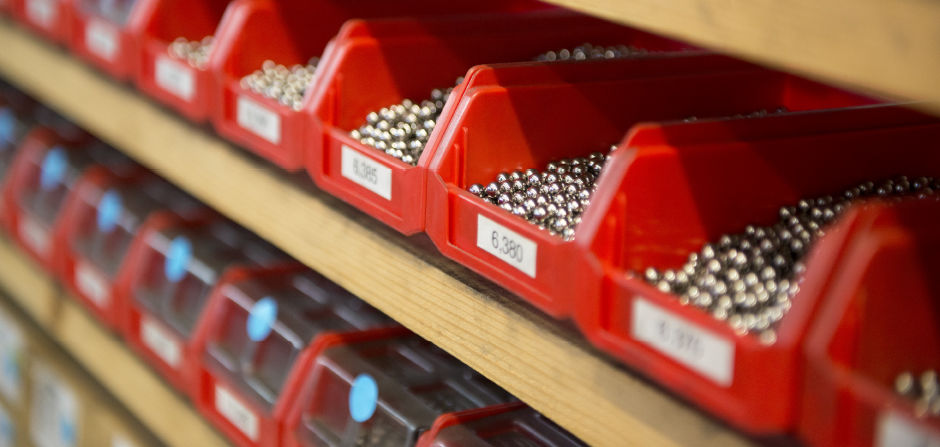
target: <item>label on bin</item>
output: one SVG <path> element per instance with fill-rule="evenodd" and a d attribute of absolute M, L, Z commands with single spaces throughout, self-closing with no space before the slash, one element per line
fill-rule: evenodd
<path fill-rule="evenodd" d="M 72 389 L 54 373 L 41 363 L 33 364 L 33 387 L 32 404 L 30 414 L 30 435 L 34 444 L 38 447 L 73 447 L 77 445 L 78 437 L 79 408 L 77 399 Z"/>
<path fill-rule="evenodd" d="M 940 434 L 931 431 L 925 427 L 919 426 L 913 421 L 903 416 L 892 411 L 888 411 L 881 414 L 877 426 L 877 432 L 875 442 L 875 447 L 940 447 Z"/>
<path fill-rule="evenodd" d="M 217 411 L 251 440 L 256 442 L 258 439 L 259 421 L 257 416 L 231 392 L 217 383 L 215 389 L 215 404 Z"/>
<path fill-rule="evenodd" d="M 21 400 L 22 379 L 21 375 L 24 350 L 24 338 L 21 328 L 8 314 L 0 311 L 0 393 L 11 403 L 19 404 Z"/>
<path fill-rule="evenodd" d="M 30 21 L 39 26 L 46 29 L 52 29 L 58 12 L 58 0 L 26 0 L 25 8 L 26 14 Z"/>
<path fill-rule="evenodd" d="M 9 415 L 0 404 L 0 447 L 15 447 L 16 434 L 15 433 L 15 428 Z"/>
<path fill-rule="evenodd" d="M 154 77 L 156 84 L 168 92 L 186 101 L 191 101 L 195 88 L 195 83 L 193 71 L 190 67 L 165 55 L 159 55 L 156 60 Z"/>
<path fill-rule="evenodd" d="M 671 358 L 723 386 L 728 387 L 733 383 L 734 345 L 729 341 L 641 298 L 635 298 L 632 309 L 632 335 L 638 340 L 643 342 Z"/>
<path fill-rule="evenodd" d="M 97 269 L 96 267 L 84 261 L 78 261 L 75 266 L 74 279 L 77 290 L 94 303 L 98 308 L 106 308 L 110 302 L 110 290 L 109 283 Z"/>
<path fill-rule="evenodd" d="M 341 172 L 344 177 L 362 186 L 387 200 L 391 200 L 391 169 L 377 162 L 345 145 L 341 147 Z"/>
<path fill-rule="evenodd" d="M 237 123 L 243 128 L 263 138 L 271 143 L 276 145 L 280 143 L 281 139 L 281 125 L 279 115 L 245 96 L 239 96 L 237 102 Z"/>
<path fill-rule="evenodd" d="M 44 226 L 27 214 L 23 214 L 19 220 L 19 233 L 22 240 L 26 245 L 41 257 L 47 257 L 50 247 L 50 237 Z"/>
<path fill-rule="evenodd" d="M 146 346 L 165 363 L 174 369 L 178 369 L 181 361 L 181 355 L 182 351 L 180 343 L 173 334 L 169 333 L 160 323 L 153 321 L 151 317 L 147 315 L 142 315 L 140 326 L 140 336 L 143 343 Z"/>
<path fill-rule="evenodd" d="M 499 224 L 480 214 L 477 220 L 477 246 L 533 278 L 536 277 L 537 244 L 531 240 Z"/>
<path fill-rule="evenodd" d="M 118 30 L 111 24 L 99 19 L 92 18 L 86 23 L 85 32 L 85 44 L 90 52 L 108 61 L 114 61 L 118 51 L 119 41 Z"/>

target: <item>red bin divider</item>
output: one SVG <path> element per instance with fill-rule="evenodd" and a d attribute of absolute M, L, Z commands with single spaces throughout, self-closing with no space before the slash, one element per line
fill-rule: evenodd
<path fill-rule="evenodd" d="M 210 61 L 210 70 L 216 75 L 219 105 L 212 119 L 213 125 L 222 136 L 245 147 L 287 170 L 303 169 L 307 127 L 305 114 L 241 87 L 240 79 L 261 68 L 264 60 L 271 60 L 281 65 L 306 64 L 310 58 L 323 56 L 328 43 L 347 20 L 355 18 L 386 18 L 408 16 L 429 16 L 488 11 L 508 12 L 548 7 L 543 4 L 526 0 L 455 0 L 444 2 L 433 0 L 420 0 L 405 2 L 391 2 L 380 0 L 361 0 L 354 2 L 335 0 L 259 0 L 249 3 L 236 3 L 231 6 L 223 38 L 217 39 L 214 57 Z"/>
<path fill-rule="evenodd" d="M 540 11 L 531 13 L 481 17 L 348 21 L 328 49 L 304 110 L 311 115 L 306 160 L 307 171 L 320 187 L 407 235 L 424 230 L 426 167 L 436 149 L 434 135 L 444 131 L 454 109 L 454 104 L 466 87 L 466 81 L 452 92 L 415 167 L 364 144 L 349 135 L 349 131 L 360 128 L 369 113 L 409 98 L 417 103 L 429 97 L 432 89 L 449 87 L 473 66 L 484 63 L 521 62 L 527 69 L 518 69 L 503 82 L 536 83 L 545 78 L 568 76 L 593 79 L 623 75 L 615 61 L 587 61 L 579 63 L 537 64 L 529 62 L 546 51 L 573 47 L 588 42 L 598 45 L 624 44 L 660 52 L 675 51 L 690 48 L 676 42 L 629 28 L 576 14 Z M 563 66 L 553 73 L 549 66 Z"/>
<path fill-rule="evenodd" d="M 799 433 L 808 444 L 817 447 L 904 446 L 933 445 L 940 442 L 940 421 L 935 417 L 917 418 L 913 401 L 896 395 L 894 390 L 895 378 L 905 370 L 918 375 L 927 369 L 940 370 L 940 338 L 937 329 L 937 309 L 940 302 L 940 283 L 936 274 L 940 269 L 940 238 L 935 231 L 940 218 L 940 204 L 934 201 L 906 201 L 899 204 L 871 204 L 861 211 L 866 223 L 854 231 L 844 261 L 837 269 L 804 345 L 806 360 Z"/>
<path fill-rule="evenodd" d="M 225 31 L 233 28 L 226 24 L 234 19 L 235 14 L 225 14 L 229 7 L 237 3 L 251 3 L 245 0 L 150 0 L 152 4 L 144 18 L 139 37 L 140 47 L 136 78 L 138 88 L 144 93 L 169 106 L 194 122 L 201 123 L 209 119 L 218 103 L 215 77 L 209 69 L 209 63 L 201 69 L 167 54 L 170 44 L 176 39 L 181 37 L 191 41 L 199 41 L 212 34 L 216 40 L 229 38 Z M 218 52 L 210 51 L 209 58 L 217 57 Z M 178 17 L 187 17 L 179 21 Z"/>
<path fill-rule="evenodd" d="M 63 209 L 64 229 L 61 279 L 71 292 L 108 328 L 120 328 L 124 302 L 115 299 L 116 282 L 128 264 L 124 262 L 137 238 L 141 227 L 154 215 L 161 213 L 184 216 L 197 216 L 207 210 L 197 201 L 163 180 L 149 173 L 140 172 L 133 175 L 118 175 L 105 172 L 97 172 L 81 179 L 75 187 L 75 193 Z"/>
<path fill-rule="evenodd" d="M 297 397 L 300 385 L 312 365 L 322 340 L 330 339 L 344 333 L 398 326 L 394 321 L 302 264 L 293 264 L 275 269 L 232 269 L 227 272 L 214 291 L 194 337 L 194 349 L 199 359 L 193 398 L 201 412 L 238 446 L 279 446 L 287 411 Z"/>
<path fill-rule="evenodd" d="M 129 79 L 136 71 L 140 51 L 139 38 L 143 25 L 143 20 L 152 6 L 153 0 L 110 0 L 114 3 L 109 7 L 102 5 L 103 0 L 73 0 L 72 23 L 68 40 L 73 53 L 99 68 L 114 78 L 120 80 Z"/>
<path fill-rule="evenodd" d="M 427 232 L 442 253 L 494 281 L 555 317 L 566 317 L 583 298 L 579 288 L 593 286 L 580 277 L 576 287 L 567 274 L 575 249 L 571 243 L 476 197 L 465 189 L 473 183 L 487 184 L 500 172 L 530 168 L 541 169 L 550 161 L 560 158 L 582 156 L 595 151 L 605 152 L 633 126 L 644 120 L 678 120 L 694 116 L 727 116 L 783 106 L 792 111 L 866 104 L 871 100 L 779 72 L 747 69 L 739 71 L 668 76 L 666 69 L 660 75 L 612 81 L 468 88 L 444 134 L 429 166 L 427 194 Z M 595 194 L 617 186 L 605 183 L 606 174 L 602 174 Z M 515 257 L 507 255 L 503 247 L 515 244 Z M 637 64 L 657 61 L 635 60 Z"/>
<path fill-rule="evenodd" d="M 73 0 L 12 0 L 15 2 L 11 12 L 17 20 L 38 34 L 56 43 L 67 43 L 69 38 L 72 24 Z"/>
<path fill-rule="evenodd" d="M 26 135 L 10 169 L 8 184 L 4 192 L 8 228 L 15 241 L 35 260 L 50 273 L 58 274 L 61 269 L 64 229 L 63 209 L 74 193 L 74 189 L 83 176 L 102 171 L 128 172 L 139 169 L 137 165 L 119 153 L 97 141 L 70 141 L 60 138 L 51 129 L 36 126 Z"/>
<path fill-rule="evenodd" d="M 290 447 L 329 445 L 414 445 L 423 431 L 431 428 L 437 418 L 444 414 L 511 402 L 515 399 L 480 375 L 430 343 L 401 328 L 384 333 L 355 333 L 346 338 L 337 338 L 322 345 L 309 372 L 305 377 L 295 404 L 288 414 L 283 445 Z"/>
<path fill-rule="evenodd" d="M 432 428 L 420 437 L 416 447 L 479 447 L 512 445 L 517 446 L 564 447 L 584 447 L 586 444 L 533 409 L 520 402 L 516 402 L 457 413 L 446 414 L 438 418 Z"/>
<path fill-rule="evenodd" d="M 266 242 L 230 221 L 215 215 L 183 218 L 162 213 L 148 220 L 142 228 L 125 261 L 126 265 L 116 283 L 115 300 L 124 303 L 125 314 L 121 321 L 126 342 L 147 362 L 174 387 L 186 393 L 191 393 L 198 360 L 193 349 L 193 336 L 213 290 L 222 276 L 230 267 L 245 266 L 274 266 L 288 262 L 288 257 Z"/>
<path fill-rule="evenodd" d="M 764 345 L 755 335 L 737 335 L 729 325 L 696 308 L 680 304 L 675 295 L 665 294 L 632 273 L 649 267 L 670 268 L 680 267 L 688 255 L 725 233 L 741 232 L 748 224 L 761 225 L 773 222 L 780 206 L 795 204 L 799 199 L 831 194 L 864 181 L 902 175 L 940 175 L 940 153 L 931 150 L 940 135 L 940 124 L 874 130 L 879 125 L 925 122 L 929 118 L 891 106 L 851 110 L 789 115 L 761 119 L 675 125 L 672 132 L 652 126 L 634 131 L 611 157 L 576 238 L 574 278 L 604 278 L 584 285 L 576 311 L 577 322 L 593 344 L 743 430 L 761 434 L 782 432 L 794 426 L 802 362 L 799 351 L 822 292 L 843 255 L 846 235 L 857 219 L 850 212 L 818 241 L 807 257 L 799 291 L 792 299 L 792 307 L 776 328 L 776 342 Z M 651 321 L 697 341 L 710 352 L 688 352 L 641 332 Z"/>

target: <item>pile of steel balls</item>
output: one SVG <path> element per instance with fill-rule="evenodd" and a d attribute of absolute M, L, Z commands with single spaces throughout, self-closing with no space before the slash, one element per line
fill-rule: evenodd
<path fill-rule="evenodd" d="M 583 158 L 564 159 L 548 163 L 543 171 L 532 169 L 498 174 L 495 181 L 486 185 L 474 184 L 467 188 L 469 192 L 518 216 L 566 240 L 574 239 L 576 225 L 580 223 L 582 214 L 590 202 L 591 196 L 595 188 L 595 182 L 606 162 L 607 156 L 599 151 Z"/>
<path fill-rule="evenodd" d="M 198 69 L 203 70 L 207 68 L 208 60 L 214 39 L 212 35 L 204 37 L 201 41 L 190 41 L 182 37 L 175 39 L 168 48 L 168 52 L 170 56 L 185 61 L 190 65 Z"/>
<path fill-rule="evenodd" d="M 634 57 L 641 55 L 648 54 L 648 50 L 625 45 L 607 46 L 595 46 L 589 43 L 585 43 L 571 50 L 567 49 L 563 49 L 558 51 L 549 51 L 536 57 L 534 61 L 545 62 L 566 61 L 573 60 L 577 61 L 582 60 L 611 59 Z"/>
<path fill-rule="evenodd" d="M 433 89 L 430 98 L 417 104 L 407 99 L 400 104 L 393 105 L 367 115 L 365 124 L 358 129 L 350 132 L 351 136 L 366 145 L 382 151 L 411 165 L 416 165 L 441 112 L 445 102 L 453 87 L 443 89 Z M 458 78 L 455 85 L 459 85 L 464 78 Z"/>
<path fill-rule="evenodd" d="M 778 222 L 768 227 L 747 226 L 743 233 L 721 236 L 717 242 L 705 244 L 699 252 L 691 254 L 681 268 L 660 271 L 651 267 L 646 270 L 642 277 L 663 292 L 677 295 L 681 303 L 691 305 L 710 312 L 715 318 L 726 322 L 739 334 L 758 332 L 762 342 L 769 344 L 776 342 L 775 325 L 780 322 L 791 306 L 791 298 L 799 291 L 798 278 L 805 269 L 803 259 L 817 239 L 824 234 L 826 226 L 835 220 L 854 202 L 865 198 L 940 197 L 934 193 L 940 190 L 940 181 L 933 178 L 908 178 L 902 176 L 878 182 L 867 182 L 849 189 L 837 195 L 799 201 L 797 205 L 780 208 Z"/>
<path fill-rule="evenodd" d="M 319 62 L 319 58 L 315 57 L 309 60 L 306 66 L 298 64 L 290 68 L 277 64 L 270 60 L 264 61 L 262 68 L 242 78 L 241 83 L 242 88 L 249 90 L 269 98 L 277 100 L 281 105 L 289 107 L 299 112 L 307 89 L 312 82 L 316 68 Z"/>
<path fill-rule="evenodd" d="M 903 397 L 910 399 L 914 401 L 914 411 L 916 416 L 923 417 L 929 416 L 934 417 L 940 416 L 940 384 L 937 372 L 933 370 L 928 370 L 917 376 L 910 372 L 906 371 L 898 375 L 895 381 L 895 389 L 896 393 Z"/>

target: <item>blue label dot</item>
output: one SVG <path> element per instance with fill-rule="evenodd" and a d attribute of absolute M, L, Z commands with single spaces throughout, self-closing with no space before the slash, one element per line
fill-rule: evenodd
<path fill-rule="evenodd" d="M 98 205 L 97 214 L 97 225 L 99 230 L 104 233 L 110 233 L 117 226 L 122 210 L 122 202 L 120 194 L 114 190 L 108 190 L 103 195 Z"/>
<path fill-rule="evenodd" d="M 48 151 L 44 158 L 41 166 L 40 179 L 40 185 L 43 190 L 48 190 L 53 188 L 60 184 L 64 177 L 67 169 L 67 158 L 64 149 L 57 146 Z"/>
<path fill-rule="evenodd" d="M 13 143 L 16 123 L 15 117 L 9 108 L 0 108 L 0 143 Z M 5 144 L 0 144 L 0 150 L 3 150 L 8 146 Z"/>
<path fill-rule="evenodd" d="M 264 340 L 268 336 L 272 329 L 273 325 L 277 318 L 277 304 L 271 297 L 265 297 L 260 300 L 251 308 L 246 327 L 249 339 L 256 342 Z"/>
<path fill-rule="evenodd" d="M 360 374 L 354 381 L 350 390 L 349 399 L 349 406 L 350 414 L 354 421 L 359 422 L 364 422 L 372 417 L 376 409 L 378 401 L 378 386 L 374 379 L 368 374 Z"/>
<path fill-rule="evenodd" d="M 178 236 L 171 241 L 166 257 L 164 268 L 167 279 L 171 282 L 179 282 L 185 275 L 192 256 L 192 246 L 188 238 L 184 236 Z"/>
<path fill-rule="evenodd" d="M 61 439 L 64 443 L 64 445 L 74 445 L 76 441 L 77 437 L 77 432 L 75 426 L 72 422 L 68 420 L 64 417 L 60 417 L 60 424 L 59 424 Z"/>

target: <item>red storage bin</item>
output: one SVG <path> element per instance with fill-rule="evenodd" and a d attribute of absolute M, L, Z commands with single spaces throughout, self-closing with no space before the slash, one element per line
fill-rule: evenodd
<path fill-rule="evenodd" d="M 70 28 L 69 45 L 76 55 L 101 69 L 113 77 L 120 80 L 128 79 L 135 73 L 140 51 L 139 44 L 139 37 L 142 31 L 144 19 L 152 8 L 153 0 L 71 0 L 73 4 L 72 9 L 72 24 Z"/>
<path fill-rule="evenodd" d="M 72 23 L 72 14 L 73 0 L 13 0 L 15 3 L 12 10 L 15 17 L 30 29 L 48 39 L 58 43 L 66 43 L 69 37 Z"/>
<path fill-rule="evenodd" d="M 580 277 L 577 286 L 565 272 L 569 270 L 573 244 L 478 198 L 465 189 L 473 183 L 490 183 L 499 172 L 530 168 L 541 169 L 551 160 L 606 150 L 622 138 L 623 133 L 642 120 L 678 120 L 694 116 L 727 116 L 783 106 L 793 111 L 867 104 L 871 100 L 779 72 L 748 69 L 730 72 L 663 76 L 600 82 L 570 83 L 565 82 L 503 87 L 493 85 L 467 89 L 429 164 L 426 232 L 445 255 L 486 276 L 555 317 L 569 316 L 582 294 L 577 289 L 586 286 Z M 605 189 L 603 173 L 597 191 Z"/>
<path fill-rule="evenodd" d="M 431 430 L 422 435 L 415 447 L 480 447 L 503 446 L 582 447 L 587 445 L 533 409 L 520 402 L 513 403 L 445 415 L 438 418 Z"/>
<path fill-rule="evenodd" d="M 212 291 L 227 269 L 239 266 L 275 266 L 288 261 L 287 256 L 266 242 L 230 221 L 216 216 L 185 219 L 163 215 L 146 223 L 127 257 L 128 268 L 123 269 L 115 290 L 115 300 L 124 303 L 126 312 L 121 321 L 126 341 L 172 385 L 184 392 L 190 393 L 197 360 L 193 348 L 193 336 Z"/>
<path fill-rule="evenodd" d="M 4 95 L 0 95 L 0 228 L 6 228 L 6 201 L 2 199 L 9 180 L 12 165 L 21 143 L 32 123 L 32 117 L 7 99 Z"/>
<path fill-rule="evenodd" d="M 413 446 L 422 432 L 430 428 L 438 417 L 444 414 L 505 403 L 516 400 L 504 391 L 432 344 L 412 334 L 400 332 L 396 335 L 383 334 L 373 335 L 361 334 L 355 339 L 337 339 L 323 346 L 301 388 L 298 398 L 287 419 L 284 445 L 289 447 L 308 446 L 385 445 L 394 446 Z"/>
<path fill-rule="evenodd" d="M 866 223 L 854 232 L 843 263 L 839 265 L 804 346 L 806 363 L 799 433 L 810 445 L 850 447 L 861 446 L 904 447 L 940 444 L 940 421 L 935 417 L 917 418 L 913 401 L 895 394 L 894 385 L 898 374 L 906 370 L 917 374 L 928 369 L 940 370 L 940 333 L 937 329 L 937 309 L 940 299 L 937 273 L 940 269 L 940 235 L 935 231 L 940 218 L 940 204 L 933 200 L 903 202 L 893 205 L 880 204 L 867 206 L 860 212 Z"/>
<path fill-rule="evenodd" d="M 120 271 L 128 266 L 124 261 L 141 228 L 151 216 L 161 213 L 183 216 L 196 216 L 207 211 L 200 203 L 168 183 L 148 173 L 121 176 L 103 172 L 81 178 L 74 188 L 75 192 L 63 212 L 64 226 L 62 280 L 70 290 L 102 323 L 111 328 L 118 328 L 124 314 L 123 303 L 114 299 L 115 282 L 121 276 Z"/>
<path fill-rule="evenodd" d="M 286 412 L 298 395 L 299 388 L 323 342 L 344 333 L 396 326 L 394 321 L 315 272 L 300 264 L 271 269 L 230 269 L 215 289 L 194 338 L 194 349 L 199 359 L 194 399 L 201 412 L 236 444 L 242 446 L 279 446 Z"/>
<path fill-rule="evenodd" d="M 346 23 L 327 52 L 305 107 L 311 115 L 306 162 L 308 172 L 320 187 L 405 234 L 417 233 L 424 229 L 426 167 L 434 151 L 434 135 L 443 131 L 454 109 L 454 101 L 448 100 L 416 167 L 360 142 L 348 133 L 364 124 L 367 114 L 409 98 L 417 103 L 429 97 L 432 89 L 447 87 L 474 65 L 483 63 L 520 62 L 532 72 L 516 69 L 506 81 L 495 75 L 496 84 L 536 83 L 545 78 L 578 77 L 589 79 L 622 76 L 630 71 L 621 69 L 614 61 L 593 61 L 576 64 L 565 63 L 553 74 L 547 64 L 526 63 L 546 51 L 575 47 L 586 42 L 598 45 L 628 45 L 656 52 L 678 51 L 689 47 L 670 40 L 604 21 L 574 14 L 542 11 L 531 13 L 484 17 L 434 18 L 411 20 L 354 20 Z M 450 98 L 459 98 L 467 82 L 451 92 Z"/>
<path fill-rule="evenodd" d="M 17 243 L 42 266 L 52 273 L 60 273 L 63 239 L 62 210 L 73 195 L 74 189 L 82 176 L 103 171 L 129 172 L 139 168 L 136 164 L 112 149 L 97 141 L 72 142 L 64 140 L 46 127 L 34 127 L 24 139 L 11 168 L 8 186 L 4 191 L 9 229 Z"/>
<path fill-rule="evenodd" d="M 170 45 L 176 38 L 183 38 L 189 41 L 199 41 L 211 35 L 218 39 L 228 39 L 225 30 L 232 30 L 234 25 L 226 25 L 238 15 L 234 14 L 224 14 L 230 4 L 251 2 L 242 0 L 152 0 L 140 32 L 140 49 L 136 81 L 140 90 L 177 111 L 192 121 L 200 123 L 208 120 L 217 105 L 215 79 L 208 67 L 197 67 L 168 53 Z M 216 52 L 209 52 L 209 58 L 215 57 Z M 187 17 L 179 21 L 178 17 Z"/>
<path fill-rule="evenodd" d="M 723 234 L 741 232 L 748 224 L 765 225 L 775 221 L 780 206 L 796 204 L 800 199 L 837 193 L 860 182 L 901 175 L 940 175 L 940 154 L 933 150 L 940 137 L 940 124 L 879 129 L 875 127 L 927 119 L 891 106 L 847 111 L 789 115 L 760 119 L 642 128 L 634 130 L 610 159 L 575 240 L 573 276 L 582 280 L 576 319 L 591 342 L 636 369 L 734 425 L 752 433 L 780 432 L 794 427 L 802 362 L 798 351 L 833 268 L 843 261 L 846 233 L 857 221 L 849 212 L 818 241 L 805 258 L 805 270 L 790 309 L 775 328 L 776 341 L 767 345 L 754 334 L 739 335 L 726 323 L 699 309 L 681 304 L 675 295 L 664 293 L 633 273 L 649 267 L 676 268 L 708 241 L 715 241 Z M 650 328 L 666 331 L 668 338 Z M 602 277 L 602 282 L 582 279 Z"/>
<path fill-rule="evenodd" d="M 433 0 L 418 0 L 406 2 L 389 2 L 381 0 L 363 0 L 352 2 L 337 0 L 289 0 L 279 1 L 260 0 L 250 3 L 233 3 L 229 13 L 231 17 L 216 43 L 209 68 L 217 77 L 219 107 L 212 119 L 216 130 L 223 136 L 255 152 L 285 169 L 296 170 L 303 168 L 307 120 L 304 114 L 271 99 L 242 88 L 239 83 L 243 77 L 261 68 L 264 60 L 271 60 L 282 65 L 304 64 L 312 57 L 321 57 L 327 45 L 345 21 L 354 18 L 377 18 L 442 15 L 487 11 L 507 12 L 547 7 L 537 2 L 522 0 L 455 0 L 444 2 Z"/>

